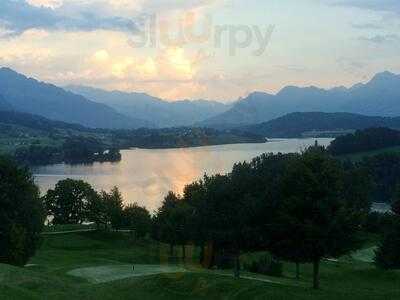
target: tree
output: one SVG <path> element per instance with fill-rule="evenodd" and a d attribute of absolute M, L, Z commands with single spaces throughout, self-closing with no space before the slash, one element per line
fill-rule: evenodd
<path fill-rule="evenodd" d="M 400 145 L 400 131 L 395 130 L 383 127 L 378 127 L 376 128 L 369 128 L 362 130 L 358 130 L 354 133 L 337 137 L 330 145 L 328 149 L 332 155 L 341 155 L 345 154 L 363 152 L 396 146 Z"/>
<path fill-rule="evenodd" d="M 105 201 L 103 195 L 96 192 L 90 197 L 89 196 L 88 202 L 86 207 L 87 213 L 87 218 L 89 222 L 94 222 L 97 226 L 98 230 L 102 225 L 104 229 L 107 229 L 109 222 L 109 217 L 107 213 L 107 206 Z"/>
<path fill-rule="evenodd" d="M 35 184 L 31 173 L 26 169 L 20 168 L 10 160 L 0 157 L 0 254 L 0 263 L 6 263 L 21 266 L 25 264 L 31 256 L 33 256 L 41 240 L 40 235 L 43 227 L 45 214 L 39 196 L 39 191 Z"/>
<path fill-rule="evenodd" d="M 247 249 L 248 240 L 253 236 L 249 225 L 254 214 L 254 198 L 248 195 L 244 195 L 240 194 L 234 183 L 239 183 L 243 179 L 241 172 L 236 171 L 235 176 L 227 175 L 204 176 L 202 180 L 186 187 L 184 193 L 183 202 L 188 204 L 188 207 L 181 206 L 180 222 L 185 224 L 186 218 L 186 227 L 193 229 L 185 231 L 191 235 L 194 242 L 203 248 L 207 245 L 208 255 L 203 257 L 203 265 L 209 267 L 216 266 L 224 268 L 233 265 L 235 266 L 235 276 L 239 278 L 239 272 L 240 268 L 239 259 L 240 251 Z"/>
<path fill-rule="evenodd" d="M 54 189 L 48 191 L 44 199 L 47 211 L 49 216 L 52 216 L 52 224 L 80 224 L 87 220 L 88 220 L 88 204 L 93 197 L 96 197 L 96 193 L 89 184 L 81 180 L 66 179 L 58 182 Z"/>
<path fill-rule="evenodd" d="M 206 176 L 201 180 L 188 185 L 184 189 L 183 199 L 191 208 L 188 225 L 189 229 L 190 240 L 196 243 L 201 249 L 201 262 L 203 266 L 212 267 L 216 265 L 220 267 L 235 266 L 235 275 L 239 277 L 239 256 L 242 251 L 252 251 L 265 250 L 266 242 L 265 221 L 270 219 L 273 211 L 272 207 L 278 198 L 277 191 L 277 184 L 287 162 L 294 155 L 270 154 L 265 154 L 254 159 L 249 163 L 245 162 L 236 164 L 231 173 L 225 176 L 220 175 Z"/>
<path fill-rule="evenodd" d="M 157 212 L 154 220 L 154 224 L 156 233 L 156 238 L 159 240 L 170 244 L 170 255 L 173 256 L 173 249 L 175 245 L 179 242 L 178 232 L 179 224 L 175 217 L 174 210 L 177 208 L 178 204 L 182 199 L 174 193 L 170 191 L 164 199 L 162 205 Z"/>
<path fill-rule="evenodd" d="M 134 203 L 124 208 L 122 214 L 122 227 L 127 229 L 134 230 L 136 238 L 142 238 L 149 234 L 151 230 L 152 222 L 151 216 L 149 212 L 145 207 L 141 207 Z"/>
<path fill-rule="evenodd" d="M 123 200 L 122 196 L 117 187 L 114 187 L 109 193 L 102 191 L 99 193 L 94 192 L 88 197 L 88 201 L 86 205 L 87 217 L 89 221 L 96 223 L 99 228 L 102 224 L 105 230 L 110 226 L 115 229 L 119 229 L 123 224 Z"/>
<path fill-rule="evenodd" d="M 395 226 L 385 236 L 381 244 L 375 253 L 375 263 L 378 267 L 386 270 L 393 269 L 400 269 L 400 221 L 398 220 Z"/>
<path fill-rule="evenodd" d="M 207 239 L 207 227 L 206 229 L 207 220 L 206 216 L 207 212 L 207 208 L 205 198 L 205 187 L 202 180 L 194 182 L 185 186 L 183 194 L 183 201 L 187 204 L 190 209 L 189 215 L 187 219 L 186 229 L 186 233 L 191 241 L 200 247 L 200 264 L 205 265 L 206 252 L 205 250 Z"/>
<path fill-rule="evenodd" d="M 117 187 L 113 187 L 110 193 L 103 192 L 102 191 L 101 196 L 103 200 L 106 212 L 107 219 L 107 223 L 112 225 L 111 226 L 115 229 L 119 229 L 120 228 L 122 224 L 123 204 L 123 198 L 118 188 Z"/>
<path fill-rule="evenodd" d="M 197 244 L 203 248 L 206 244 L 208 249 L 207 256 L 203 257 L 205 266 L 211 267 L 215 265 L 222 266 L 225 260 L 225 256 L 232 255 L 225 252 L 228 248 L 226 244 L 228 240 L 231 240 L 231 228 L 234 224 L 229 219 L 232 205 L 230 200 L 231 194 L 229 176 L 216 175 L 214 176 L 204 176 L 203 180 L 197 183 L 197 192 L 192 187 L 191 196 L 194 198 L 186 198 L 188 203 L 193 209 L 192 217 L 193 219 L 193 225 L 194 238 Z M 187 190 L 185 194 L 189 194 Z"/>
<path fill-rule="evenodd" d="M 319 289 L 319 272 L 321 259 L 325 257 L 337 257 L 357 248 L 360 242 L 357 235 L 362 222 L 363 214 L 369 212 L 369 204 L 360 188 L 348 192 L 345 171 L 339 162 L 330 157 L 322 147 L 311 147 L 298 158 L 292 161 L 281 181 L 280 191 L 282 196 L 281 202 L 276 212 L 276 217 L 269 226 L 270 233 L 272 237 L 270 248 L 275 255 L 294 262 L 308 262 L 313 263 L 313 285 L 315 289 Z"/>
<path fill-rule="evenodd" d="M 400 185 L 399 183 L 396 187 L 392 202 L 392 209 L 393 213 L 400 217 Z"/>
<path fill-rule="evenodd" d="M 95 153 L 99 154 L 103 154 L 104 147 L 100 141 L 95 138 L 91 137 L 73 136 L 66 139 L 62 147 L 64 156 L 64 161 L 71 163 L 90 162 L 95 161 Z"/>
<path fill-rule="evenodd" d="M 400 153 L 383 153 L 370 157 L 366 157 L 359 165 L 367 170 L 372 178 L 374 183 L 373 188 L 372 195 L 374 202 L 384 202 L 389 203 L 393 196 L 400 177 Z"/>

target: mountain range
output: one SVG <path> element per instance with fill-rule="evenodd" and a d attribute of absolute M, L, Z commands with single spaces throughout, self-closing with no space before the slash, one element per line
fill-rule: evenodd
<path fill-rule="evenodd" d="M 0 93 L 1 97 L 0 104 L 4 109 L 33 114 L 45 117 L 52 120 L 56 120 L 71 123 L 75 123 L 94 128 L 130 128 L 147 127 L 151 124 L 143 120 L 130 118 L 103 104 L 91 101 L 80 95 L 74 94 L 56 86 L 38 81 L 27 77 L 12 70 L 7 68 L 0 68 Z"/>
<path fill-rule="evenodd" d="M 239 128 L 267 122 L 294 112 L 323 112 L 327 113 L 342 112 L 371 116 L 392 117 L 400 116 L 400 76 L 389 72 L 378 73 L 368 82 L 364 84 L 356 84 L 350 88 L 340 87 L 329 89 L 323 89 L 315 87 L 302 87 L 288 86 L 284 88 L 275 95 L 261 92 L 254 92 L 247 97 L 230 104 L 225 104 L 214 101 L 199 100 L 195 101 L 186 100 L 171 102 L 143 93 L 129 93 L 117 91 L 108 91 L 82 86 L 70 86 L 62 88 L 27 77 L 8 68 L 0 68 L 0 110 L 11 110 L 38 115 L 49 119 L 78 124 L 91 128 L 132 129 L 144 127 L 151 128 L 177 127 L 182 126 L 210 127 L 218 129 Z"/>
<path fill-rule="evenodd" d="M 389 117 L 400 116 L 400 76 L 389 72 L 384 72 L 376 75 L 366 84 L 357 84 L 350 88 L 340 87 L 327 90 L 314 87 L 309 87 L 303 88 L 291 86 L 285 87 L 275 95 L 259 92 L 255 92 L 251 94 L 246 98 L 239 101 L 229 110 L 219 115 L 197 124 L 201 126 L 220 128 L 230 128 L 265 122 L 293 112 L 345 112 L 365 115 L 370 116 L 384 116 Z"/>
<path fill-rule="evenodd" d="M 200 122 L 218 115 L 228 110 L 233 105 L 229 105 L 214 101 L 198 100 L 191 101 L 186 100 L 170 102 L 149 95 L 144 93 L 129 93 L 118 91 L 107 91 L 84 86 L 71 85 L 66 87 L 67 90 L 82 95 L 88 99 L 94 101 L 110 106 L 118 112 L 132 118 L 137 119 L 141 118 L 153 124 L 154 127 L 162 128 L 169 127 L 190 126 L 195 123 Z"/>
<path fill-rule="evenodd" d="M 12 106 L 6 101 L 5 100 L 3 96 L 1 94 L 0 97 L 0 110 L 11 110 L 12 108 Z"/>

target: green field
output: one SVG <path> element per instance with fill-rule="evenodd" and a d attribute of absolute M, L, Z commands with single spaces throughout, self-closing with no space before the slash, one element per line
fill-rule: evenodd
<path fill-rule="evenodd" d="M 196 265 L 196 249 L 188 250 L 192 255 L 184 262 L 179 258 L 180 252 L 176 253 L 176 258 L 168 258 L 168 246 L 149 241 L 134 242 L 128 233 L 104 233 L 93 231 L 51 235 L 45 235 L 41 249 L 24 269 L 0 264 L 0 299 L 206 299 L 324 299 L 400 299 L 400 272 L 377 270 L 372 264 L 364 262 L 371 259 L 372 251 L 366 250 L 336 261 L 328 260 L 323 262 L 321 278 L 322 289 L 318 292 L 311 289 L 311 269 L 309 265 L 302 266 L 302 277 L 298 282 L 294 278 L 294 265 L 285 264 L 284 278 L 275 278 L 242 272 L 243 279 L 233 279 L 231 271 L 205 270 Z M 248 255 L 243 255 L 242 260 L 248 259 Z M 135 263 L 135 272 L 130 268 Z"/>

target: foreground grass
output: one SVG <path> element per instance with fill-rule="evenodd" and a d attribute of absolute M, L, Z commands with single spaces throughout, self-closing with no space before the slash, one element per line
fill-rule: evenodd
<path fill-rule="evenodd" d="M 178 259 L 170 259 L 167 254 L 168 246 L 149 241 L 133 242 L 128 234 L 117 233 L 81 232 L 66 234 L 45 236 L 43 245 L 28 267 L 22 268 L 0 265 L 0 299 L 147 299 L 273 299 L 336 299 L 400 299 L 400 272 L 386 272 L 378 270 L 372 265 L 350 257 L 335 262 L 326 261 L 322 264 L 321 275 L 322 290 L 314 292 L 310 287 L 312 267 L 308 265 L 302 266 L 302 278 L 298 282 L 294 278 L 294 267 L 291 263 L 286 265 L 283 279 L 246 273 L 242 274 L 246 279 L 235 280 L 229 271 L 206 271 L 196 265 L 196 251 L 192 248 L 191 255 L 184 263 Z M 185 265 L 187 272 L 134 277 L 94 285 L 84 278 L 68 275 L 73 270 L 82 268 L 114 265 L 119 266 L 133 263 L 140 264 Z"/>

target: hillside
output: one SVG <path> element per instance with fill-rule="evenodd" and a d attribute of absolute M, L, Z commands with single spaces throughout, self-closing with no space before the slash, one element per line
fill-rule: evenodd
<path fill-rule="evenodd" d="M 400 146 L 400 131 L 382 127 L 377 128 L 370 128 L 362 130 L 358 130 L 353 134 L 349 134 L 342 136 L 336 138 L 330 145 L 327 149 L 334 155 L 342 155 L 360 153 L 365 153 L 371 151 L 396 147 Z"/>
<path fill-rule="evenodd" d="M 12 110 L 12 106 L 6 101 L 2 95 L 0 95 L 0 111 L 7 110 Z"/>
<path fill-rule="evenodd" d="M 39 115 L 49 119 L 62 121 L 70 123 L 75 123 L 94 128 L 137 128 L 146 126 L 150 126 L 149 122 L 137 119 L 130 118 L 118 113 L 113 109 L 105 105 L 88 100 L 82 96 L 71 93 L 51 84 L 47 84 L 25 76 L 7 68 L 0 68 L 0 94 L 9 105 L 16 111 Z"/>
<path fill-rule="evenodd" d="M 105 104 L 113 108 L 118 112 L 132 118 L 142 119 L 152 123 L 158 128 L 167 127 L 188 126 L 215 116 L 228 110 L 230 106 L 214 101 L 199 100 L 193 101 L 186 100 L 170 102 L 142 93 L 129 93 L 118 91 L 108 91 L 82 86 L 69 86 L 65 88 L 70 91 L 83 96 L 93 101 Z"/>
<path fill-rule="evenodd" d="M 373 116 L 395 117 L 400 115 L 400 76 L 389 72 L 384 72 L 376 75 L 368 82 L 364 84 L 357 84 L 350 88 L 340 87 L 327 90 L 314 87 L 309 87 L 303 88 L 291 86 L 285 87 L 278 93 L 274 95 L 259 92 L 250 94 L 247 98 L 241 100 L 231 109 L 224 113 L 204 121 L 201 125 L 205 126 L 218 128 L 235 127 L 266 122 L 292 112 L 343 112 Z"/>
<path fill-rule="evenodd" d="M 116 160 L 120 158 L 117 150 L 132 148 L 177 148 L 224 144 L 247 143 L 264 143 L 265 139 L 257 135 L 233 131 L 220 131 L 213 129 L 192 128 L 182 127 L 178 128 L 125 130 L 121 129 L 96 129 L 85 127 L 81 125 L 50 120 L 40 116 L 12 111 L 0 111 L 0 154 L 8 154 L 14 156 L 18 161 L 29 164 L 44 164 L 64 162 L 72 162 L 76 163 L 85 162 Z M 98 154 L 110 150 L 110 157 Z"/>
<path fill-rule="evenodd" d="M 81 125 L 68 123 L 60 121 L 56 121 L 47 119 L 43 117 L 26 113 L 22 113 L 13 111 L 0 111 L 0 123 L 28 127 L 32 129 L 41 130 L 48 130 L 63 129 L 85 131 L 90 131 L 92 130 Z"/>
<path fill-rule="evenodd" d="M 373 127 L 381 127 L 400 128 L 400 117 L 393 118 L 389 117 L 373 117 L 348 113 L 334 113 L 312 112 L 306 112 L 304 113 L 298 112 L 296 113 L 291 113 L 279 118 L 266 122 L 260 124 L 241 127 L 240 130 L 254 134 L 260 135 L 271 138 L 295 138 L 305 136 L 332 136 L 339 135 L 351 131 Z"/>

